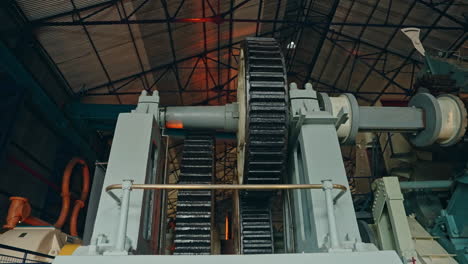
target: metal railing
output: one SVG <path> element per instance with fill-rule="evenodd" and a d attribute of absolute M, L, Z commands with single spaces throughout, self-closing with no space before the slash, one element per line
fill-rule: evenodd
<path fill-rule="evenodd" d="M 325 180 L 320 184 L 133 184 L 133 180 L 123 180 L 121 184 L 113 184 L 106 187 L 106 192 L 116 201 L 120 208 L 120 215 L 115 244 L 112 250 L 115 254 L 126 253 L 125 243 L 127 239 L 127 226 L 130 202 L 130 194 L 132 190 L 159 190 L 166 189 L 189 190 L 282 190 L 305 189 L 320 189 L 324 191 L 327 210 L 327 216 L 329 224 L 329 230 L 333 248 L 339 248 L 339 242 L 337 236 L 337 231 L 334 210 L 334 206 L 340 197 L 342 197 L 347 190 L 346 186 L 339 184 L 333 184 L 331 180 Z M 122 189 L 122 197 L 121 199 L 111 191 L 116 189 Z M 341 191 L 333 198 L 332 192 L 335 188 Z"/>
<path fill-rule="evenodd" d="M 179 190 L 275 190 L 308 189 L 323 189 L 323 184 L 132 184 L 130 189 L 133 190 L 137 189 L 148 190 L 160 190 L 164 189 Z M 113 184 L 106 187 L 106 191 L 120 206 L 122 201 L 111 191 L 117 189 L 122 189 L 122 184 Z M 346 186 L 339 184 L 333 184 L 333 189 L 338 189 L 341 191 L 333 198 L 333 202 L 336 203 L 338 199 L 342 197 L 342 196 L 347 190 Z"/>
<path fill-rule="evenodd" d="M 50 255 L 15 247 L 2 244 L 0 244 L 0 263 L 17 264 L 36 264 L 51 263 L 55 257 Z"/>

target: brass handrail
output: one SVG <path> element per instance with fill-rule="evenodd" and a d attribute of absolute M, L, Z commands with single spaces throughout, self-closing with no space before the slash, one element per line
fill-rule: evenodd
<path fill-rule="evenodd" d="M 179 189 L 192 190 L 272 190 L 295 189 L 322 189 L 324 185 L 320 184 L 132 184 L 131 189 L 155 190 L 168 189 L 174 189 L 181 190 Z M 114 194 L 111 191 L 115 189 L 121 189 L 123 184 L 113 184 L 106 187 L 106 192 L 120 204 L 120 199 Z M 347 190 L 346 186 L 339 184 L 333 184 L 333 188 L 341 190 L 339 194 L 333 199 L 334 203 L 344 194 Z"/>

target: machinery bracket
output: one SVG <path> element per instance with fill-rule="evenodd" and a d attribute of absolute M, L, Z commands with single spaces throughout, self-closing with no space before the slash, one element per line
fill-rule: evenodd
<path fill-rule="evenodd" d="M 345 113 L 343 108 L 341 108 L 337 116 L 337 121 L 336 119 L 335 126 L 337 130 L 338 130 L 341 125 L 345 123 L 349 119 L 348 117 L 348 113 Z"/>
<path fill-rule="evenodd" d="M 372 208 L 374 221 L 380 242 L 381 249 L 386 250 L 396 250 L 402 258 L 408 260 L 416 257 L 416 254 L 405 210 L 403 204 L 403 195 L 402 195 L 397 177 L 384 177 L 376 180 L 373 184 L 373 188 L 375 192 L 375 200 Z"/>

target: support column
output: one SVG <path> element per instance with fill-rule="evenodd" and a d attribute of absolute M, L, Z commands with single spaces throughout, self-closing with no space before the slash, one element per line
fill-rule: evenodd
<path fill-rule="evenodd" d="M 291 174 L 291 184 L 308 184 L 319 183 L 325 180 L 331 180 L 336 184 L 341 184 L 349 188 L 335 126 L 335 120 L 328 112 L 317 112 L 308 116 L 307 124 L 302 125 L 296 146 L 293 151 L 294 168 Z M 327 239 L 330 228 L 326 199 L 322 191 L 318 190 L 293 190 L 292 195 L 292 205 L 295 246 L 295 252 L 318 252 L 330 247 Z M 350 192 L 346 192 L 337 202 L 334 209 L 336 224 L 337 241 L 347 241 L 360 242 L 361 240 Z"/>
<path fill-rule="evenodd" d="M 100 235 L 105 235 L 111 244 L 116 245 L 117 241 L 122 241 L 115 231 L 120 227 L 117 220 L 121 217 L 118 203 L 104 190 L 108 185 L 120 183 L 125 180 L 130 180 L 136 183 L 157 183 L 158 162 L 161 140 L 157 119 L 158 115 L 158 96 L 156 92 L 151 96 L 144 93 L 140 97 L 138 107 L 131 113 L 124 113 L 119 115 L 113 141 L 108 164 L 100 198 L 91 241 L 95 240 Z M 131 248 L 143 254 L 151 253 L 151 238 L 149 234 L 152 227 L 152 221 L 154 213 L 154 207 L 159 205 L 152 202 L 152 195 L 146 191 L 135 191 L 129 199 L 127 227 L 127 235 L 129 243 L 125 248 Z"/>

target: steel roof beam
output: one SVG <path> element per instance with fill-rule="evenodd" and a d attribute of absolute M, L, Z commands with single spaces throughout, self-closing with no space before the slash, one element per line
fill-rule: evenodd
<path fill-rule="evenodd" d="M 334 42 L 326 57 L 324 66 L 322 67 L 318 76 L 318 80 L 320 80 L 321 79 L 326 68 L 327 67 L 336 45 Z M 348 21 L 347 20 L 354 6 L 355 2 L 356 1 L 352 1 L 351 5 L 347 10 L 345 17 L 344 16 L 344 21 Z M 331 32 L 332 32 L 332 36 L 338 33 L 338 31 L 333 30 L 328 27 L 328 31 Z M 341 26 L 339 30 L 339 33 L 341 33 L 344 27 L 345 26 Z M 312 73 L 308 76 L 306 77 L 311 78 Z"/>
<path fill-rule="evenodd" d="M 278 20 L 279 18 L 279 13 L 281 6 L 281 4 L 282 0 L 277 0 L 277 2 L 275 14 L 275 20 Z M 276 30 L 277 24 L 278 23 L 274 23 L 273 26 L 273 31 L 272 36 L 273 38 Z"/>
<path fill-rule="evenodd" d="M 221 14 L 219 14 L 223 17 L 224 17 L 229 14 L 231 14 L 236 10 L 240 8 L 247 3 L 251 1 L 249 0 L 245 0 L 235 6 L 231 6 L 230 9 L 225 12 L 224 12 Z"/>
<path fill-rule="evenodd" d="M 312 80 L 318 83 L 319 84 L 327 87 L 334 90 L 334 92 L 339 93 L 345 93 L 346 91 L 335 86 L 329 84 L 322 81 L 317 80 L 312 78 L 311 80 Z M 353 92 L 349 92 L 355 94 L 357 98 L 361 99 L 365 101 L 370 102 L 371 100 L 369 98 L 359 95 L 359 93 Z M 306 76 L 302 75 L 303 78 L 306 78 L 304 77 Z"/>
<path fill-rule="evenodd" d="M 220 48 L 221 42 L 221 24 L 219 23 L 217 23 L 217 61 L 220 62 L 216 64 L 217 66 L 217 84 L 215 85 L 219 86 L 219 83 L 220 85 L 222 81 L 221 68 L 221 52 Z M 215 16 L 219 16 L 217 15 L 220 14 L 220 5 L 221 5 L 220 1 L 217 1 L 217 12 L 214 12 Z M 208 5 L 211 7 L 210 1 L 208 0 L 207 1 Z M 209 57 L 205 57 L 205 62 L 207 62 L 207 58 Z M 261 6 L 261 1 L 260 3 Z"/>
<path fill-rule="evenodd" d="M 341 32 L 336 31 L 332 29 L 329 29 L 329 33 L 330 31 L 331 33 L 349 40 L 359 42 L 359 43 L 374 49 L 385 52 L 392 55 L 397 56 L 401 58 L 406 58 L 407 56 L 403 54 L 393 50 L 389 49 L 385 49 L 377 45 L 370 42 L 364 40 L 360 38 L 356 38 Z M 423 61 L 421 61 L 412 58 L 410 59 L 413 63 L 422 64 L 423 64 Z"/>
<path fill-rule="evenodd" d="M 347 49 L 342 46 L 338 46 L 348 52 L 348 55 L 345 61 L 338 74 L 333 83 L 333 86 L 336 86 L 337 82 L 340 80 L 343 73 L 346 68 L 349 61 L 351 59 L 352 53 L 347 51 Z M 379 0 L 377 1 L 376 1 L 372 8 L 371 12 L 368 16 L 366 20 L 366 24 L 370 22 L 378 6 L 379 6 L 380 0 Z M 358 39 L 360 39 L 363 35 L 367 27 L 363 27 L 359 33 L 358 35 Z M 358 50 L 359 48 L 359 42 L 354 42 L 353 44 L 353 48 L 351 49 L 355 50 L 357 46 Z M 328 39 L 334 43 L 334 44 L 333 48 L 338 45 L 337 41 L 332 41 L 334 40 Z M 307 79 L 308 78 L 312 75 L 307 75 Z M 352 69 L 353 71 L 354 69 L 354 64 Z M 324 66 L 328 66 L 328 62 L 327 60 L 327 65 Z"/>
<path fill-rule="evenodd" d="M 113 5 L 117 2 L 122 0 L 111 0 L 104 2 L 100 3 L 81 8 L 75 8 L 72 10 L 57 14 L 38 19 L 29 21 L 33 24 L 40 23 L 42 23 L 49 20 L 60 18 L 65 16 L 76 15 L 81 12 L 91 10 L 97 8 L 104 7 L 108 7 Z"/>
<path fill-rule="evenodd" d="M 91 46 L 93 50 L 108 81 L 108 83 L 112 81 L 109 73 L 107 70 L 94 42 L 92 39 L 90 34 L 87 28 L 84 24 L 81 24 L 82 28 L 86 35 L 89 43 Z M 74 10 L 77 10 L 76 4 L 75 4 L 74 0 L 69 0 L 72 5 Z M 80 20 L 79 23 L 82 23 L 83 21 L 81 18 L 80 12 L 76 12 L 76 14 Z M 120 104 L 122 103 L 120 98 L 117 94 L 116 98 Z M 111 85 L 113 91 L 114 89 L 115 91 L 115 86 Z M 107 87 L 110 93 L 111 90 L 108 85 Z"/>
<path fill-rule="evenodd" d="M 409 89 L 403 87 L 403 86 L 391 79 L 384 73 L 380 71 L 375 68 L 376 64 L 375 62 L 373 65 L 372 65 L 357 56 L 355 56 L 354 59 L 367 66 L 368 68 L 369 66 L 370 71 L 374 72 L 402 90 L 406 92 L 409 92 Z M 341 45 L 338 43 L 335 45 L 349 54 L 349 56 L 353 55 L 353 52 L 349 50 L 345 47 Z M 333 42 L 335 42 L 335 41 L 329 38 L 326 38 L 329 40 Z M 336 78 L 339 79 L 339 78 L 340 77 Z M 336 80 L 335 83 L 336 85 Z"/>
<path fill-rule="evenodd" d="M 465 22 L 461 21 L 455 17 L 448 14 L 447 13 L 446 11 L 443 11 L 437 8 L 432 2 L 431 0 L 431 3 L 429 3 L 423 0 L 417 0 L 417 2 L 422 4 L 446 18 L 459 25 L 465 28 L 466 29 L 468 28 L 468 24 L 465 20 Z M 465 6 L 468 6 L 468 4 L 465 4 Z"/>
<path fill-rule="evenodd" d="M 227 64 L 231 67 L 232 63 L 232 57 L 233 59 L 232 52 L 233 32 L 233 23 L 231 22 L 229 22 L 229 37 L 228 44 L 229 42 L 228 57 L 228 62 Z M 226 94 L 226 103 L 230 103 L 229 96 L 230 84 L 228 84 L 227 87 L 228 92 Z M 231 11 L 234 7 L 234 0 L 230 0 L 230 9 Z M 227 77 L 228 81 L 231 77 L 231 68 L 230 68 L 228 70 Z M 232 12 L 230 13 L 229 13 L 231 20 L 234 16 L 234 13 Z"/>
<path fill-rule="evenodd" d="M 33 27 L 58 26 L 78 26 L 82 24 L 87 25 L 92 25 L 96 26 L 101 25 L 117 25 L 129 23 L 132 24 L 150 24 L 173 23 L 204 23 L 209 22 L 217 24 L 218 23 L 230 22 L 239 23 L 278 23 L 282 24 L 295 25 L 295 24 L 306 27 L 311 27 L 319 25 L 341 26 L 354 27 L 366 27 L 389 28 L 394 28 L 399 29 L 409 27 L 416 27 L 422 29 L 452 30 L 459 31 L 463 31 L 466 29 L 462 26 L 431 26 L 419 24 L 390 24 L 368 23 L 344 22 L 333 22 L 329 23 L 325 22 L 315 22 L 287 20 L 262 19 L 258 20 L 257 19 L 225 18 L 220 18 L 217 16 L 212 17 L 208 17 L 204 19 L 200 18 L 175 18 L 163 19 L 117 20 L 107 20 L 85 21 L 44 21 L 35 22 L 33 21 L 29 24 Z"/>
<path fill-rule="evenodd" d="M 153 67 L 150 69 L 137 73 L 118 79 L 111 82 L 104 83 L 87 89 L 84 91 L 85 93 L 91 91 L 106 87 L 112 85 L 116 83 L 123 82 L 133 78 L 136 76 L 141 76 L 144 74 L 148 74 L 158 70 L 164 69 L 169 66 L 190 60 L 195 58 L 202 57 L 203 57 L 213 52 L 217 51 L 217 47 L 209 50 L 183 58 L 177 60 L 173 62 L 167 63 Z M 241 41 L 237 41 L 232 43 L 232 45 L 227 45 L 221 46 L 221 50 L 224 49 L 240 44 L 242 40 Z M 272 33 L 270 32 L 265 32 L 267 33 L 262 33 L 261 36 L 266 36 Z M 279 31 L 284 30 L 284 28 L 277 30 Z"/>
<path fill-rule="evenodd" d="M 304 8 L 306 7 L 297 3 L 299 1 L 289 1 L 286 5 L 285 15 L 288 19 L 291 17 L 295 17 L 297 23 L 298 22 L 302 19 L 305 14 L 304 13 Z M 285 60 L 287 72 L 289 72 L 292 67 L 293 59 L 294 55 L 297 50 L 295 49 L 287 49 L 287 51 L 285 55 Z M 296 23 L 292 31 L 289 36 L 290 36 L 290 38 L 286 43 L 297 42 L 301 29 L 300 24 Z M 288 9 L 288 5 L 294 5 L 295 8 Z M 297 8 L 296 6 L 295 4 L 297 4 Z M 276 24 L 278 23 L 274 23 L 274 25 Z"/>
<path fill-rule="evenodd" d="M 407 9 L 400 22 L 401 26 L 404 23 L 409 16 L 414 7 L 415 7 L 416 3 L 417 2 L 413 1 L 408 9 Z M 357 87 L 357 91 L 359 91 L 367 81 L 372 71 L 369 69 L 362 80 Z M 393 40 L 396 35 L 399 31 L 397 28 L 396 30 L 394 30 L 392 34 L 386 43 L 383 48 L 385 50 L 389 47 Z M 376 66 L 378 62 L 378 60 L 377 60 L 372 64 L 372 68 Z M 411 52 L 409 57 L 408 55 L 406 58 L 410 58 L 412 54 Z M 379 55 L 376 59 L 380 59 L 381 55 Z"/>
<path fill-rule="evenodd" d="M 132 11 L 127 17 L 126 15 L 126 20 L 127 20 L 137 12 L 150 1 L 148 0 L 144 0 L 143 2 L 139 4 L 139 6 Z M 122 4 L 122 1 L 121 2 Z"/>
<path fill-rule="evenodd" d="M 373 106 L 380 98 L 390 86 L 390 84 L 392 83 L 388 82 L 387 83 L 385 86 L 373 101 L 372 104 Z M 414 48 L 407 57 L 402 64 L 406 63 L 409 59 L 416 51 Z M 434 21 L 432 24 L 432 25 L 436 25 L 444 15 L 440 14 L 439 15 Z M 432 30 L 428 30 L 421 38 L 421 42 L 425 40 L 429 35 L 431 31 Z M 401 71 L 402 68 L 396 72 L 395 73 L 391 78 L 391 80 L 393 80 L 398 76 Z M 450 3 L 449 5 L 447 5 L 443 11 L 444 12 L 446 12 L 451 5 Z"/>
<path fill-rule="evenodd" d="M 180 78 L 179 73 L 177 66 L 177 62 L 176 64 L 177 58 L 175 50 L 174 41 L 172 33 L 171 24 L 168 22 L 166 22 L 170 42 L 170 46 L 173 60 L 172 67 L 174 73 L 176 78 L 177 84 L 179 91 L 180 102 L 183 104 L 183 97 L 182 95 L 183 89 Z M 168 20 L 170 19 L 170 15 L 168 9 L 166 0 L 161 0 L 161 3 L 163 6 L 167 21 Z"/>
<path fill-rule="evenodd" d="M 144 68 L 142 59 L 136 43 L 136 41 L 132 30 L 130 24 L 127 23 L 127 28 L 129 32 L 130 37 L 137 59 L 139 65 L 140 71 L 144 71 Z M 142 83 L 145 90 L 149 91 L 150 90 L 149 83 L 147 76 L 148 75 L 143 75 Z M 128 19 L 127 13 L 124 5 L 122 1 L 120 3 L 122 9 L 123 15 L 124 18 L 125 16 L 125 19 Z M 122 20 L 122 16 L 117 5 L 116 4 L 116 8 Z"/>
<path fill-rule="evenodd" d="M 223 93 L 219 93 L 218 95 L 211 97 L 197 103 L 190 104 L 193 105 L 203 105 L 209 103 L 209 102 L 220 98 L 224 96 L 224 94 Z M 234 76 L 221 85 L 223 87 L 224 87 L 228 85 L 237 78 L 237 75 Z M 225 92 L 229 95 L 230 93 L 237 92 L 237 90 L 222 90 Z M 216 85 L 215 87 L 212 88 L 216 88 Z"/>
<path fill-rule="evenodd" d="M 340 2 L 340 0 L 335 0 L 329 12 L 326 16 L 328 24 L 324 26 L 327 28 L 322 32 L 317 31 L 320 35 L 320 39 L 315 53 L 312 58 L 308 68 L 306 76 L 311 76 L 313 70 L 319 57 L 324 43 L 328 33 L 328 30 L 333 19 L 335 15 L 336 10 Z M 308 77 L 303 82 L 303 86 L 308 81 Z"/>
<path fill-rule="evenodd" d="M 209 95 L 209 81 L 208 77 L 209 73 L 207 64 L 204 58 L 203 61 L 205 69 L 204 75 L 206 96 L 208 99 Z M 202 24 L 203 40 L 203 44 L 205 54 L 207 51 L 207 37 L 206 22 Z M 202 16 L 204 20 L 206 17 L 206 12 L 205 1 L 207 0 L 202 0 Z M 219 47 L 217 47 L 218 52 L 219 51 Z M 206 55 L 205 55 L 206 57 L 208 56 Z"/>

